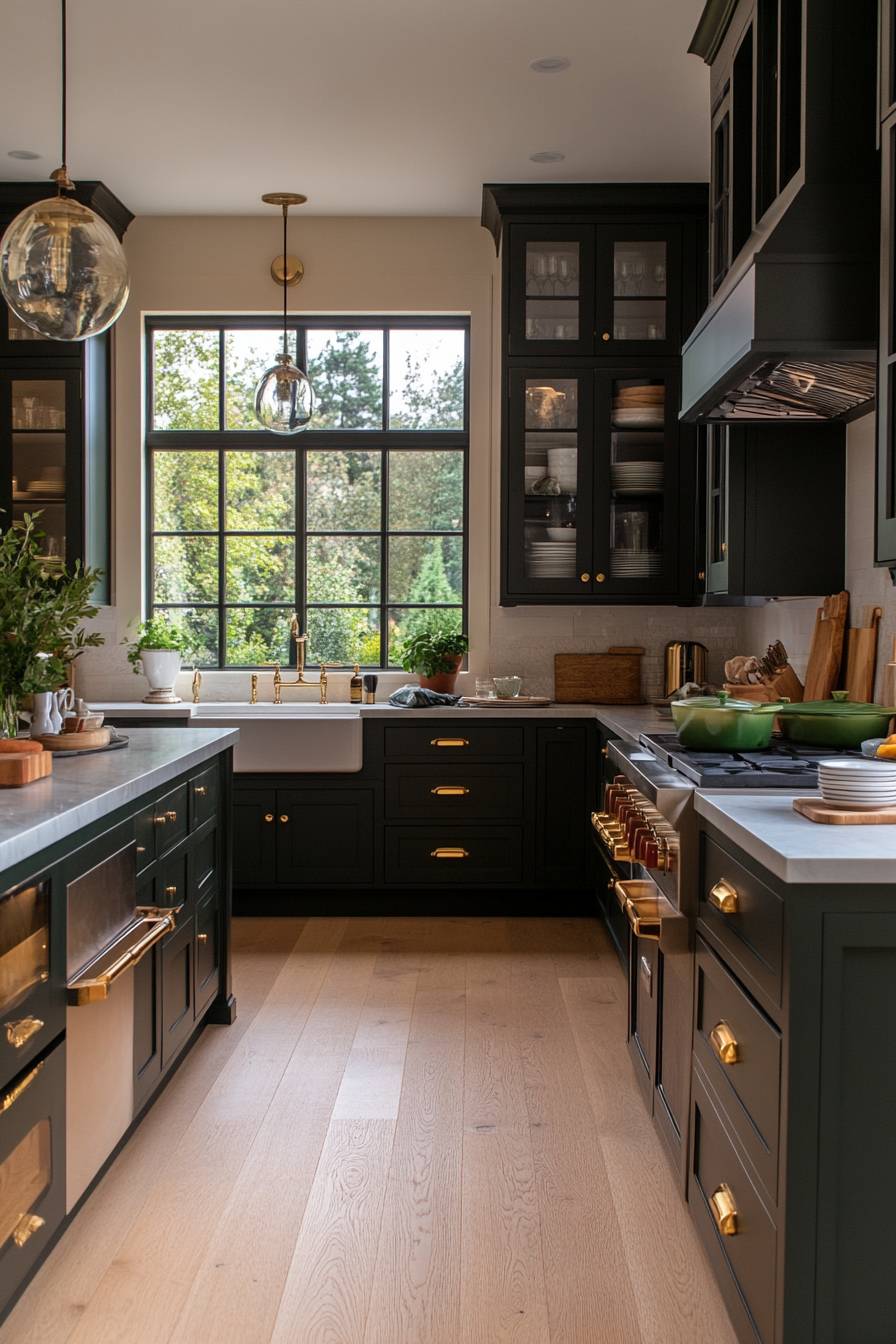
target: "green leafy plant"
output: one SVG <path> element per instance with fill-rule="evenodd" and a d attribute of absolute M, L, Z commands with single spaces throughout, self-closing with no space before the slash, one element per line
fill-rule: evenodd
<path fill-rule="evenodd" d="M 66 681 L 66 665 L 78 657 L 85 647 L 104 644 L 103 636 L 95 632 L 87 635 L 81 627 L 84 620 L 96 616 L 98 608 L 90 603 L 90 594 L 104 571 L 82 567 L 78 560 L 72 573 L 57 562 L 49 562 L 40 549 L 40 538 L 45 535 L 36 525 L 37 514 L 25 514 L 22 522 L 16 521 L 0 537 L 0 729 L 13 736 L 17 728 L 16 712 L 19 699 L 26 695 L 54 691 Z"/>
<path fill-rule="evenodd" d="M 405 670 L 420 673 L 427 677 L 456 671 L 455 663 L 447 659 L 468 653 L 470 641 L 464 634 L 440 631 L 423 631 L 406 640 L 402 646 L 399 655 L 401 667 Z"/>
<path fill-rule="evenodd" d="M 186 658 L 189 651 L 189 638 L 181 623 L 164 613 L 159 613 L 137 626 L 137 639 L 129 641 L 126 637 L 121 643 L 128 646 L 127 656 L 135 674 L 141 675 L 141 656 L 143 651 L 154 650 L 179 651 Z"/>

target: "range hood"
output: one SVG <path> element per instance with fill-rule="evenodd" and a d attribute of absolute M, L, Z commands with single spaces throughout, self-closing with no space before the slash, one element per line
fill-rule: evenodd
<path fill-rule="evenodd" d="M 852 419 L 871 409 L 876 390 L 878 268 L 875 248 L 874 261 L 860 257 L 780 253 L 772 235 L 767 246 L 754 255 L 741 275 L 708 310 L 685 345 L 682 362 L 682 420 L 709 423 L 733 423 L 794 420 L 802 423 Z M 865 203 L 866 220 L 877 207 L 876 198 Z"/>

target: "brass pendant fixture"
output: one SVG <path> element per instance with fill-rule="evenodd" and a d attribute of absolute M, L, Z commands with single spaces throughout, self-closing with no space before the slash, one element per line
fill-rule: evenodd
<path fill-rule="evenodd" d="M 102 332 L 117 320 L 129 295 L 129 275 L 125 255 L 112 229 L 93 211 L 62 194 L 76 190 L 66 168 L 67 106 L 66 0 L 62 1 L 62 165 L 49 176 L 58 186 L 58 197 L 40 201 L 26 208 L 11 222 L 0 243 L 0 289 L 6 302 L 23 323 L 47 340 L 78 341 Z"/>
<path fill-rule="evenodd" d="M 283 214 L 283 252 L 271 265 L 272 278 L 283 287 L 283 347 L 276 364 L 265 371 L 256 385 L 254 404 L 255 415 L 262 427 L 277 434 L 293 435 L 306 429 L 312 417 L 314 402 L 313 386 L 305 373 L 294 363 L 289 352 L 289 336 L 287 324 L 287 289 L 301 281 L 304 271 L 301 262 L 287 252 L 287 222 L 289 206 L 303 204 L 307 198 L 297 193 L 271 193 L 261 197 L 265 203 L 281 206 Z"/>

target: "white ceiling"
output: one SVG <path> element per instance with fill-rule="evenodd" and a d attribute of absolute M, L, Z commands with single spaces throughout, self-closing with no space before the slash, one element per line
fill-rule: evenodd
<path fill-rule="evenodd" d="M 260 214 L 271 210 L 259 200 L 264 191 L 301 191 L 309 197 L 304 213 L 360 215 L 478 215 L 483 181 L 704 180 L 708 173 L 708 72 L 701 60 L 685 53 L 704 4 L 699 0 L 233 0 L 69 0 L 69 168 L 72 178 L 101 179 L 137 214 Z M 59 164 L 59 0 L 4 0 L 0 54 L 0 179 L 43 179 Z M 545 56 L 568 56 L 572 66 L 561 74 L 536 74 L 529 63 Z M 537 165 L 528 156 L 547 149 L 565 152 L 563 163 Z M 28 164 L 6 157 L 12 148 L 39 152 L 42 159 Z"/>

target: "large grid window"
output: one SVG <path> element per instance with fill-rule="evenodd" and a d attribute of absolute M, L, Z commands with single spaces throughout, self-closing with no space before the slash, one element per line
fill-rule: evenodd
<path fill-rule="evenodd" d="M 315 391 L 314 420 L 304 433 L 286 438 L 258 429 L 252 410 L 254 385 L 282 348 L 282 326 L 273 319 L 149 319 L 147 325 L 148 609 L 178 616 L 190 634 L 191 656 L 199 666 L 244 667 L 296 661 L 289 630 L 294 612 L 308 635 L 308 662 L 394 667 L 403 640 L 422 630 L 465 629 L 469 323 L 461 318 L 338 318 L 290 323 L 290 352 L 311 378 Z"/>

